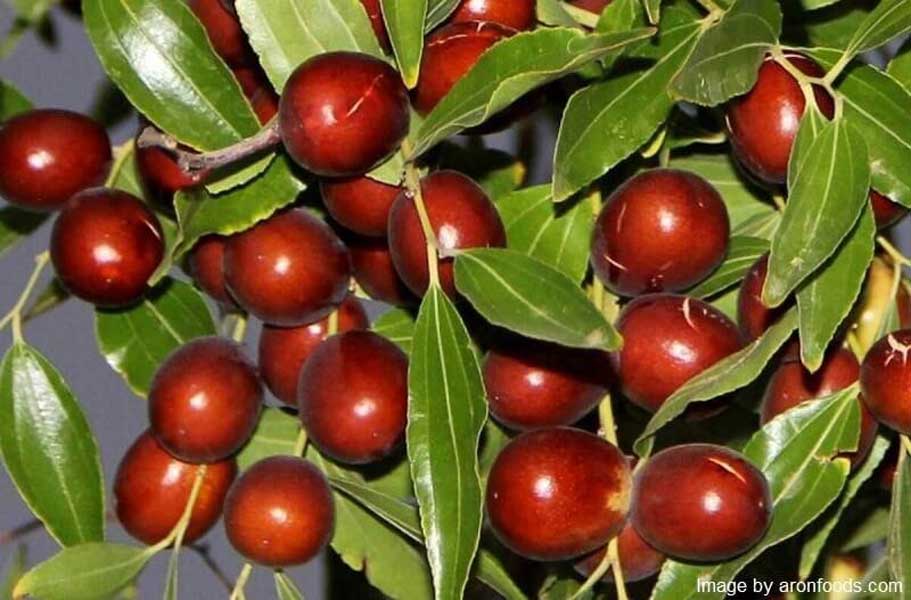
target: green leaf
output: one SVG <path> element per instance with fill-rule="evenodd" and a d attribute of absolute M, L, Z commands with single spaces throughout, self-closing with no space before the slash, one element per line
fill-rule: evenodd
<path fill-rule="evenodd" d="M 840 119 L 823 125 L 818 135 L 810 144 L 801 145 L 800 138 L 806 135 L 807 128 L 802 126 L 791 159 L 792 164 L 795 160 L 800 167 L 789 183 L 791 191 L 779 228 L 772 240 L 768 273 L 763 291 L 763 299 L 768 306 L 779 306 L 798 285 L 821 266 L 838 248 L 843 240 L 852 230 L 867 202 L 870 178 L 865 141 L 844 120 Z M 809 123 L 810 119 L 804 119 L 802 125 Z"/>
<path fill-rule="evenodd" d="M 880 507 L 873 510 L 865 519 L 851 534 L 844 542 L 839 549 L 844 552 L 848 552 L 869 546 L 875 543 L 885 540 L 888 534 L 890 517 L 890 510 L 886 507 Z"/>
<path fill-rule="evenodd" d="M 911 40 L 909 38 L 888 65 L 887 72 L 890 76 L 900 83 L 905 89 L 911 91 Z"/>
<path fill-rule="evenodd" d="M 672 90 L 680 98 L 700 105 L 715 106 L 731 98 L 748 92 L 756 82 L 759 68 L 767 51 L 777 42 L 781 31 L 782 13 L 776 0 L 737 0 L 717 23 L 702 35 L 687 62 L 672 83 Z"/>
<path fill-rule="evenodd" d="M 26 238 L 35 231 L 48 219 L 49 215 L 45 213 L 30 212 L 13 206 L 5 206 L 0 209 L 0 257 Z"/>
<path fill-rule="evenodd" d="M 856 30 L 845 52 L 849 56 L 853 56 L 881 46 L 893 39 L 911 30 L 911 4 L 905 0 L 881 0 L 874 10 L 868 15 Z"/>
<path fill-rule="evenodd" d="M 127 586 L 142 570 L 154 553 L 150 548 L 139 548 L 134 546 L 106 543 L 87 543 L 65 549 L 26 573 L 16 586 L 15 595 L 27 595 L 46 600 L 94 600 L 112 595 Z"/>
<path fill-rule="evenodd" d="M 511 193 L 499 199 L 496 204 L 506 229 L 509 248 L 540 260 L 562 272 L 576 282 L 580 282 L 587 274 L 590 252 L 590 241 L 594 225 L 594 215 L 589 202 L 579 201 L 570 206 L 553 205 L 550 185 L 541 185 Z"/>
<path fill-rule="evenodd" d="M 359 0 L 270 0 L 266 2 L 255 0 L 236 0 L 235 8 L 250 42 L 275 89 L 280 92 L 293 71 L 301 64 L 315 55 L 336 51 L 352 51 L 382 57 L 383 53 L 372 29 L 368 16 Z"/>
<path fill-rule="evenodd" d="M 513 191 L 523 183 L 526 173 L 526 167 L 517 159 L 506 152 L 492 148 L 463 147 L 452 143 L 442 143 L 439 147 L 440 151 L 438 161 L 441 168 L 452 169 L 468 175 L 480 185 L 491 199 L 496 201 L 501 197 Z"/>
<path fill-rule="evenodd" d="M 798 317 L 796 309 L 791 309 L 760 338 L 739 351 L 721 360 L 688 381 L 668 398 L 653 416 L 635 443 L 635 450 L 641 457 L 649 447 L 650 440 L 658 431 L 672 420 L 683 413 L 687 406 L 695 402 L 705 402 L 742 388 L 757 379 L 772 358 L 790 337 L 797 326 Z"/>
<path fill-rule="evenodd" d="M 217 331 L 208 307 L 200 293 L 189 284 L 176 280 L 166 279 L 134 306 L 118 310 L 96 309 L 95 329 L 99 350 L 113 369 L 120 374 L 133 392 L 144 397 L 148 392 L 153 377 L 159 366 L 170 353 L 191 340 L 202 336 L 215 335 Z"/>
<path fill-rule="evenodd" d="M 653 24 L 659 23 L 660 17 L 660 7 L 662 0 L 642 0 L 649 22 Z"/>
<path fill-rule="evenodd" d="M 0 121 L 4 121 L 14 116 L 32 109 L 33 105 L 18 88 L 11 83 L 0 79 Z"/>
<path fill-rule="evenodd" d="M 245 185 L 215 196 L 202 189 L 177 192 L 174 202 L 180 229 L 180 238 L 174 250 L 175 260 L 190 250 L 201 237 L 213 233 L 228 235 L 246 230 L 275 213 L 279 209 L 292 203 L 306 187 L 304 183 L 293 176 L 287 159 L 283 157 L 276 159 L 263 174 Z"/>
<path fill-rule="evenodd" d="M 373 323 L 372 330 L 393 342 L 407 354 L 411 353 L 412 344 L 415 326 L 415 318 L 409 311 L 399 308 L 393 308 L 383 314 Z"/>
<path fill-rule="evenodd" d="M 44 524 L 49 534 L 63 546 L 102 540 L 104 536 L 104 491 L 101 462 L 97 442 L 77 400 L 61 375 L 45 357 L 24 342 L 18 341 L 13 344 L 0 365 L 0 449 L 7 469 L 20 495 L 31 510 Z"/>
<path fill-rule="evenodd" d="M 428 0 L 381 0 L 382 10 L 390 40 L 399 70 L 407 87 L 411 89 L 415 87 L 419 78 L 421 61 L 424 44 L 425 21 L 428 15 Z"/>
<path fill-rule="evenodd" d="M 5 569 L 5 573 L 0 584 L 0 597 L 4 600 L 12 600 L 13 596 L 12 593 L 15 586 L 24 573 L 27 567 L 27 549 L 24 544 L 20 544 Z"/>
<path fill-rule="evenodd" d="M 769 483 L 773 503 L 772 520 L 768 530 L 758 544 L 740 556 L 719 564 L 688 564 L 669 560 L 662 569 L 652 597 L 653 600 L 722 600 L 724 593 L 700 592 L 697 583 L 709 581 L 719 583 L 731 581 L 743 568 L 766 550 L 800 532 L 835 500 L 841 492 L 849 472 L 848 459 L 834 458 L 837 454 L 856 446 L 861 414 L 857 400 L 858 389 L 856 385 L 816 401 L 806 402 L 774 419 L 757 432 L 743 450 L 746 457 L 762 471 Z"/>
<path fill-rule="evenodd" d="M 538 21 L 546 25 L 562 27 L 579 27 L 579 25 L 564 7 L 565 5 L 559 0 L 537 0 L 536 5 L 536 12 Z"/>
<path fill-rule="evenodd" d="M 801 0 L 802 6 L 807 10 L 817 10 L 836 3 L 842 0 Z"/>
<path fill-rule="evenodd" d="M 18 18 L 34 25 L 39 23 L 46 18 L 50 9 L 56 2 L 56 0 L 8 0 L 8 2 L 15 11 Z"/>
<path fill-rule="evenodd" d="M 627 52 L 635 61 L 649 61 L 648 68 L 624 74 L 593 85 L 574 94 L 565 109 L 559 131 L 554 161 L 553 198 L 558 202 L 564 200 L 589 183 L 601 176 L 648 141 L 668 116 L 674 103 L 667 88 L 690 54 L 702 29 L 700 22 L 687 12 L 672 9 L 667 11 L 657 38 L 641 44 Z"/>
<path fill-rule="evenodd" d="M 790 10 L 798 8 L 796 3 L 783 3 L 785 35 L 791 39 L 806 39 L 811 46 L 842 49 L 846 47 L 861 23 L 875 7 L 875 3 L 861 2 L 842 2 L 813 12 Z"/>
<path fill-rule="evenodd" d="M 237 455 L 238 470 L 244 471 L 254 464 L 268 457 L 279 455 L 293 456 L 297 438 L 301 428 L 300 421 L 296 416 L 277 408 L 266 407 L 261 412 L 260 419 L 253 434 L 248 442 Z"/>
<path fill-rule="evenodd" d="M 274 578 L 276 589 L 276 593 L 279 600 L 304 600 L 304 596 L 295 583 L 288 575 L 281 571 L 274 572 Z"/>
<path fill-rule="evenodd" d="M 688 295 L 699 298 L 706 298 L 714 295 L 741 281 L 751 267 L 769 248 L 769 244 L 765 239 L 741 236 L 735 236 L 730 238 L 728 251 L 723 263 L 705 280 L 687 292 Z"/>
<path fill-rule="evenodd" d="M 122 90 L 133 106 L 157 126 L 183 143 L 200 150 L 216 150 L 230 145 L 254 134 L 260 129 L 259 122 L 228 67 L 217 57 L 202 26 L 185 3 L 162 0 L 95 0 L 83 4 L 83 17 L 89 37 L 108 76 Z"/>
<path fill-rule="evenodd" d="M 425 32 L 429 32 L 445 21 L 456 9 L 460 5 L 460 0 L 427 0 L 427 11 L 424 28 Z"/>
<path fill-rule="evenodd" d="M 578 284 L 561 272 L 535 258 L 508 249 L 474 249 L 459 253 L 455 261 L 456 287 L 488 321 L 529 337 L 545 340 L 572 347 L 612 350 L 619 348 L 621 340 L 615 329 L 593 305 Z"/>
<path fill-rule="evenodd" d="M 570 73 L 590 62 L 603 57 L 633 42 L 651 36 L 653 29 L 640 29 L 619 33 L 587 35 L 580 30 L 565 28 L 544 28 L 529 32 L 523 32 L 501 41 L 485 52 L 471 70 L 457 82 L 453 88 L 426 118 L 418 131 L 413 157 L 419 156 L 444 139 L 463 130 L 480 124 L 530 91 Z"/>
<path fill-rule="evenodd" d="M 409 371 L 409 406 L 406 439 L 415 492 L 419 502 L 424 537 L 434 541 L 426 549 L 434 580 L 435 599 L 455 599 L 462 597 L 478 545 L 482 520 L 483 492 L 479 476 L 477 455 L 480 435 L 487 417 L 487 405 L 479 364 L 468 333 L 452 303 L 437 285 L 431 285 L 422 303 L 416 325 Z"/>
<path fill-rule="evenodd" d="M 815 372 L 822 364 L 825 352 L 842 322 L 850 312 L 860 292 L 874 254 L 876 230 L 872 209 L 867 207 L 851 233 L 836 253 L 797 293 L 797 301 L 799 312 L 800 349 L 802 362 L 811 372 Z"/>
<path fill-rule="evenodd" d="M 886 549 L 889 563 L 889 569 L 895 581 L 902 582 L 905 587 L 911 582 L 911 520 L 903 511 L 911 506 L 911 462 L 909 462 L 909 449 L 904 439 L 899 449 L 899 456 L 893 483 L 890 514 L 890 523 Z"/>
<path fill-rule="evenodd" d="M 799 569 L 799 578 L 804 581 L 811 573 L 814 565 L 817 561 L 831 533 L 840 520 L 845 510 L 854 498 L 862 485 L 870 478 L 883 459 L 889 446 L 889 440 L 878 436 L 868 456 L 857 471 L 850 477 L 838 504 L 831 510 L 802 547 Z"/>

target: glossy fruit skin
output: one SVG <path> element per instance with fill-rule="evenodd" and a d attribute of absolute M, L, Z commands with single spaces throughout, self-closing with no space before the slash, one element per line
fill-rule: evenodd
<path fill-rule="evenodd" d="M 45 212 L 59 209 L 74 195 L 86 189 L 103 184 L 110 169 L 112 158 L 110 141 L 106 132 L 99 124 L 84 115 L 64 110 L 44 109 L 29 111 L 10 118 L 0 126 L 0 196 L 8 202 L 29 210 Z"/>
<path fill-rule="evenodd" d="M 535 0 L 462 0 L 450 19 L 450 23 L 471 22 L 492 22 L 519 31 L 529 30 L 536 24 Z"/>
<path fill-rule="evenodd" d="M 389 210 L 402 188 L 398 186 L 390 185 L 374 180 L 366 176 L 341 179 L 323 180 L 320 185 L 323 201 L 332 218 L 346 228 L 358 234 L 371 237 L 384 237 L 387 232 Z"/>
<path fill-rule="evenodd" d="M 641 581 L 653 576 L 658 573 L 666 558 L 664 554 L 652 547 L 639 535 L 628 521 L 617 538 L 619 558 L 624 581 L 628 583 Z M 606 552 L 605 548 L 586 557 L 575 564 L 575 569 L 586 578 L 592 574 L 603 559 Z M 608 570 L 601 581 L 610 582 L 614 580 L 612 571 Z"/>
<path fill-rule="evenodd" d="M 525 433 L 515 438 L 500 452 L 491 469 L 487 484 L 486 507 L 491 527 L 501 542 L 517 554 L 534 560 L 553 561 L 575 558 L 601 547 L 621 531 L 629 508 L 631 477 L 626 459 L 616 447 L 594 435 L 577 429 L 553 428 Z"/>
<path fill-rule="evenodd" d="M 622 349 L 610 355 L 614 370 L 620 380 L 624 395 L 634 403 L 651 412 L 655 412 L 671 394 L 690 379 L 722 359 L 739 350 L 743 344 L 737 326 L 721 312 L 705 302 L 684 296 L 665 294 L 640 296 L 625 306 L 616 325 L 624 340 Z"/>
<path fill-rule="evenodd" d="M 332 52 L 315 56 L 302 63 L 290 76 L 280 100 L 279 115 L 282 140 L 290 156 L 302 167 L 318 175 L 329 177 L 345 177 L 364 174 L 395 150 L 408 132 L 410 116 L 407 92 L 398 73 L 384 61 L 367 55 L 350 52 Z"/>
<path fill-rule="evenodd" d="M 482 54 L 495 43 L 515 33 L 515 30 L 496 23 L 486 22 L 460 22 L 446 25 L 436 30 L 426 41 L 422 57 L 420 77 L 414 92 L 414 106 L 420 114 L 425 115 L 429 113 L 464 75 L 475 65 Z"/>
<path fill-rule="evenodd" d="M 163 202 L 170 202 L 174 194 L 178 191 L 198 186 L 205 182 L 209 173 L 205 171 L 190 173 L 181 169 L 174 156 L 161 148 L 153 147 L 137 148 L 136 152 L 137 168 L 141 178 L 148 190 Z"/>
<path fill-rule="evenodd" d="M 224 271 L 224 254 L 227 237 L 213 234 L 201 238 L 194 247 L 189 257 L 189 270 L 196 284 L 207 294 L 226 308 L 230 309 L 237 308 L 237 305 L 229 293 L 226 287 Z"/>
<path fill-rule="evenodd" d="M 609 368 L 601 353 L 571 349 L 524 338 L 511 338 L 494 345 L 483 361 L 482 370 L 490 411 L 493 417 L 509 428 L 522 431 L 573 424 L 590 412 L 606 394 L 608 382 L 606 372 Z"/>
<path fill-rule="evenodd" d="M 506 247 L 505 229 L 496 209 L 482 188 L 470 178 L 457 172 L 445 170 L 433 173 L 421 180 L 421 189 L 429 220 L 442 251 L 483 247 Z M 401 278 L 413 293 L 422 297 L 429 284 L 426 239 L 422 230 L 419 216 L 411 197 L 405 193 L 400 193 L 389 212 L 388 239 L 393 262 Z M 453 259 L 447 258 L 439 261 L 440 282 L 444 291 L 452 297 L 456 294 L 453 273 Z"/>
<path fill-rule="evenodd" d="M 158 219 L 141 200 L 125 192 L 104 188 L 92 188 L 76 195 L 62 209 L 53 227 L 50 245 L 51 260 L 59 279 L 73 295 L 99 306 L 123 306 L 137 301 L 146 291 L 147 282 L 161 262 L 164 252 L 163 233 Z"/>
<path fill-rule="evenodd" d="M 805 107 L 805 99 L 798 83 L 786 69 L 767 56 L 759 71 L 757 82 L 748 93 L 733 100 L 728 106 L 726 114 L 729 135 L 735 155 L 743 166 L 754 176 L 769 184 L 785 184 L 791 150 Z M 824 70 L 810 58 L 796 53 L 786 53 L 787 60 L 796 68 L 806 75 L 820 77 L 825 75 Z M 834 116 L 834 100 L 821 86 L 814 86 L 815 101 L 821 113 L 830 119 Z"/>
<path fill-rule="evenodd" d="M 881 230 L 889 227 L 895 224 L 904 217 L 908 213 L 908 209 L 876 191 L 871 189 L 869 193 L 869 199 L 874 215 L 877 228 Z"/>
<path fill-rule="evenodd" d="M 191 493 L 199 466 L 178 460 L 166 452 L 147 430 L 136 440 L 120 462 L 115 478 L 113 492 L 118 520 L 130 535 L 148 545 L 153 545 L 165 539 L 180 519 Z M 183 541 L 189 545 L 207 533 L 220 517 L 225 496 L 238 471 L 234 458 L 208 465 Z"/>
<path fill-rule="evenodd" d="M 798 355 L 786 356 L 768 382 L 762 401 L 760 411 L 760 423 L 764 425 L 780 414 L 806 401 L 826 396 L 848 387 L 859 379 L 860 365 L 852 352 L 844 348 L 836 347 L 828 352 L 820 368 L 814 373 L 810 373 L 801 363 Z M 855 467 L 865 459 L 875 440 L 878 428 L 876 421 L 859 399 L 861 414 L 861 429 L 857 451 L 845 454 Z"/>
<path fill-rule="evenodd" d="M 361 0 L 361 3 L 364 7 L 368 15 L 373 29 L 379 43 L 384 51 L 389 52 L 391 48 L 388 34 L 382 13 L 380 0 Z"/>
<path fill-rule="evenodd" d="M 378 238 L 360 238 L 348 240 L 349 249 L 354 276 L 357 282 L 371 298 L 396 306 L 408 306 L 416 303 L 416 298 L 401 279 L 394 265 L 387 240 Z"/>
<path fill-rule="evenodd" d="M 757 260 L 747 273 L 742 283 L 738 294 L 737 313 L 737 318 L 740 329 L 746 341 L 752 341 L 761 337 L 763 333 L 783 316 L 789 307 L 789 303 L 775 308 L 769 308 L 764 305 L 761 298 L 768 268 L 768 252 Z"/>
<path fill-rule="evenodd" d="M 696 174 L 674 169 L 653 169 L 632 177 L 611 195 L 598 216 L 592 241 L 591 262 L 599 279 L 614 293 L 625 296 L 634 296 L 651 292 L 683 290 L 696 284 L 707 276 L 720 264 L 727 252 L 730 229 L 728 214 L 722 198 L 712 185 Z"/>
<path fill-rule="evenodd" d="M 278 114 L 280 98 L 271 88 L 261 88 L 254 93 L 250 98 L 251 105 L 261 125 L 266 125 Z"/>
<path fill-rule="evenodd" d="M 227 339 L 213 336 L 193 340 L 170 354 L 156 373 L 149 392 L 149 418 L 152 432 L 162 447 L 179 459 L 194 463 L 208 463 L 223 460 L 238 451 L 249 438 L 256 426 L 262 402 L 262 388 L 255 367 L 245 355 L 239 345 Z"/>
<path fill-rule="evenodd" d="M 279 400 L 292 407 L 297 407 L 297 389 L 301 370 L 306 360 L 327 336 L 328 328 L 328 317 L 319 321 L 298 327 L 284 328 L 264 325 L 260 339 L 258 350 L 258 362 L 261 375 L 268 388 Z M 348 296 L 339 307 L 338 330 L 342 332 L 358 329 L 367 329 L 369 324 L 367 315 L 360 301 L 355 296 Z"/>
<path fill-rule="evenodd" d="M 909 346 L 911 346 L 911 329 L 903 329 L 889 334 L 872 346 L 862 362 L 860 378 L 862 397 L 867 408 L 880 423 L 904 435 L 911 435 L 911 364 L 909 364 Z"/>
<path fill-rule="evenodd" d="M 255 61 L 243 30 L 236 14 L 233 9 L 234 1 L 230 1 L 231 9 L 227 7 L 224 0 L 189 0 L 189 6 L 202 24 L 216 53 L 231 67 L 242 66 Z"/>
<path fill-rule="evenodd" d="M 570 0 L 569 3 L 576 7 L 584 9 L 594 13 L 599 14 L 610 4 L 612 0 Z"/>
<path fill-rule="evenodd" d="M 633 487 L 631 518 L 633 526 L 648 544 L 674 558 L 704 562 L 722 561 L 743 553 L 760 540 L 771 521 L 772 501 L 768 484 L 763 474 L 741 454 L 725 447 L 707 444 L 689 444 L 669 448 L 656 454 L 637 472 Z"/>
<path fill-rule="evenodd" d="M 343 243 L 325 223 L 303 210 L 289 210 L 272 217 L 241 233 L 233 235 L 226 244 L 224 262 L 227 287 L 239 305 L 267 324 L 291 327 L 314 322 L 327 316 L 346 298 L 350 271 L 347 251 Z"/>
<path fill-rule="evenodd" d="M 225 503 L 224 518 L 226 533 L 233 547 L 244 557 L 261 565 L 276 568 L 302 564 L 315 557 L 326 545 L 331 537 L 334 524 L 334 505 L 330 489 L 323 474 L 312 464 L 300 458 L 287 456 L 276 456 L 260 461 L 248 469 L 230 489 Z"/>
<path fill-rule="evenodd" d="M 305 363 L 301 372 L 298 390 L 298 403 L 301 421 L 310 439 L 320 450 L 336 460 L 350 464 L 370 463 L 389 455 L 403 439 L 407 418 L 408 388 L 408 357 L 393 343 L 372 331 L 354 330 L 330 337 L 316 348 Z"/>

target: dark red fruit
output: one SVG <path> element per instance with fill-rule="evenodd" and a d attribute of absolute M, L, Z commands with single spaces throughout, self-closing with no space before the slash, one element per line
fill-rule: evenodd
<path fill-rule="evenodd" d="M 762 291 L 767 274 L 769 256 L 767 252 L 749 269 L 741 285 L 738 296 L 737 317 L 740 329 L 747 341 L 758 339 L 765 331 L 781 318 L 790 306 L 786 305 L 774 308 L 767 308 L 762 301 Z"/>
<path fill-rule="evenodd" d="M 121 306 L 137 301 L 144 293 L 149 279 L 161 262 L 164 252 L 163 234 L 158 219 L 141 200 L 125 192 L 104 188 L 92 188 L 76 195 L 64 206 L 53 227 L 50 245 L 51 259 L 59 279 L 72 294 L 86 301 L 103 306 Z"/>
<path fill-rule="evenodd" d="M 532 29 L 536 21 L 535 0 L 462 0 L 450 19 L 451 23 L 470 22 L 492 22 L 519 31 Z"/>
<path fill-rule="evenodd" d="M 741 554 L 756 544 L 768 528 L 772 512 L 772 501 L 768 484 L 763 474 L 741 454 L 725 447 L 706 444 L 691 444 L 668 448 L 653 456 L 637 473 L 634 484 L 631 514 L 632 524 L 647 543 L 662 552 L 675 558 L 705 562 L 719 562 Z"/>
<path fill-rule="evenodd" d="M 779 64 L 768 56 L 760 68 L 757 81 L 750 92 L 732 101 L 727 108 L 727 122 L 734 153 L 742 164 L 754 175 L 767 183 L 781 184 L 786 182 L 790 154 L 805 108 L 805 98 L 798 82 Z M 811 59 L 800 54 L 790 53 L 785 57 L 796 68 L 808 76 L 821 77 L 826 74 L 821 67 Z M 813 86 L 815 101 L 821 112 L 830 120 L 834 114 L 834 99 L 820 86 Z"/>
<path fill-rule="evenodd" d="M 829 395 L 848 387 L 857 381 L 860 373 L 860 366 L 853 353 L 844 348 L 836 348 L 828 352 L 821 366 L 815 373 L 811 373 L 804 368 L 799 359 L 798 352 L 791 356 L 786 356 L 769 381 L 763 397 L 760 412 L 761 424 L 765 424 L 778 415 L 806 401 Z M 854 466 L 860 464 L 866 457 L 875 439 L 878 427 L 876 421 L 859 399 L 861 410 L 861 425 L 860 436 L 856 452 L 846 454 Z"/>
<path fill-rule="evenodd" d="M 177 191 L 194 187 L 203 184 L 209 175 L 209 171 L 201 171 L 190 173 L 181 169 L 174 155 L 158 147 L 137 148 L 136 154 L 137 166 L 140 176 L 148 191 L 163 201 L 169 201 Z"/>
<path fill-rule="evenodd" d="M 730 227 L 726 208 L 721 197 L 712 185 L 696 174 L 672 169 L 654 169 L 639 174 L 630 179 L 610 196 L 598 217 L 592 242 L 591 261 L 597 275 L 613 293 L 628 296 L 660 291 L 681 291 L 696 284 L 710 274 L 723 260 L 727 251 Z"/>
<path fill-rule="evenodd" d="M 878 229 L 885 229 L 896 223 L 900 220 L 908 213 L 908 209 L 872 189 L 869 191 L 869 197 L 872 209 L 875 217 L 875 221 Z"/>
<path fill-rule="evenodd" d="M 381 8 L 381 0 L 361 0 L 370 20 L 373 29 L 381 47 L 387 52 L 391 49 L 390 43 Z"/>
<path fill-rule="evenodd" d="M 407 420 L 407 382 L 408 358 L 395 344 L 370 331 L 349 331 L 329 338 L 315 349 L 301 371 L 298 395 L 301 422 L 312 442 L 324 453 L 339 461 L 352 464 L 361 464 L 376 461 L 390 454 L 402 440 Z"/>
<path fill-rule="evenodd" d="M 348 242 L 354 276 L 356 281 L 371 298 L 397 306 L 403 306 L 415 303 L 415 298 L 401 279 L 394 266 L 388 244 L 385 239 L 359 237 Z"/>
<path fill-rule="evenodd" d="M 421 182 L 422 195 L 429 219 L 442 251 L 481 247 L 502 247 L 506 245 L 505 229 L 496 209 L 482 188 L 471 179 L 455 171 L 439 171 L 424 178 Z M 407 286 L 417 295 L 423 295 L 429 283 L 429 274 L 426 239 L 422 229 L 418 212 L 409 194 L 401 192 L 390 210 L 388 236 L 390 250 L 396 269 Z M 439 261 L 440 284 L 449 296 L 455 297 L 452 258 Z"/>
<path fill-rule="evenodd" d="M 103 184 L 109 171 L 112 157 L 109 137 L 100 125 L 86 116 L 69 111 L 44 109 L 31 111 L 12 117 L 0 126 L 0 194 L 6 201 L 26 209 L 41 211 L 58 210 L 72 196 L 88 188 Z"/>
<path fill-rule="evenodd" d="M 263 379 L 274 395 L 286 404 L 297 408 L 297 391 L 300 373 L 304 363 L 320 343 L 326 338 L 328 329 L 328 317 L 320 321 L 299 327 L 283 328 L 265 325 L 259 343 L 259 367 Z M 338 328 L 340 332 L 356 329 L 366 329 L 369 325 L 367 316 L 360 301 L 353 296 L 348 296 L 338 308 Z"/>
<path fill-rule="evenodd" d="M 862 363 L 860 377 L 862 396 L 865 405 L 879 422 L 905 435 L 911 435 L 911 364 L 908 359 L 911 348 L 911 329 L 904 329 L 889 334 L 877 342 L 868 352 Z"/>
<path fill-rule="evenodd" d="M 261 565 L 277 568 L 305 563 L 316 556 L 327 544 L 332 534 L 334 522 L 334 506 L 331 492 L 323 474 L 310 463 L 300 458 L 287 456 L 276 456 L 260 461 L 248 469 L 231 488 L 225 502 L 224 517 L 226 533 L 233 547 L 244 557 Z"/>
<path fill-rule="evenodd" d="M 265 73 L 257 66 L 243 66 L 232 70 L 239 83 L 244 94 L 250 103 L 260 123 L 265 125 L 277 114 L 279 105 L 279 97 L 274 90 Z"/>
<path fill-rule="evenodd" d="M 245 97 L 249 98 L 261 88 L 269 85 L 268 81 L 262 70 L 255 65 L 243 66 L 231 69 L 235 78 L 238 82 Z"/>
<path fill-rule="evenodd" d="M 610 4 L 612 0 L 569 0 L 569 3 L 574 6 L 587 10 L 596 14 L 601 14 L 606 7 Z"/>
<path fill-rule="evenodd" d="M 173 457 L 160 447 L 150 432 L 144 432 L 131 446 L 119 464 L 114 483 L 115 510 L 120 523 L 130 535 L 148 545 L 153 545 L 166 538 L 177 524 L 188 502 L 198 470 L 203 466 L 183 462 Z M 206 465 L 206 470 L 184 537 L 184 543 L 192 543 L 207 533 L 220 517 L 225 496 L 238 470 L 234 458 Z"/>
<path fill-rule="evenodd" d="M 194 247 L 190 255 L 189 261 L 190 273 L 197 285 L 212 298 L 227 308 L 236 308 L 236 304 L 226 289 L 224 270 L 224 252 L 227 238 L 219 235 L 209 235 L 202 238 Z"/>
<path fill-rule="evenodd" d="M 204 337 L 192 341 L 170 354 L 156 373 L 149 392 L 149 416 L 152 432 L 161 445 L 171 454 L 182 460 L 195 463 L 207 463 L 221 460 L 235 453 L 249 438 L 256 426 L 262 402 L 262 389 L 255 367 L 244 354 L 239 345 L 227 339 L 216 337 Z"/>
<path fill-rule="evenodd" d="M 212 45 L 216 52 L 228 65 L 233 67 L 245 65 L 255 60 L 235 11 L 233 0 L 190 0 L 189 5 L 205 29 Z"/>
<path fill-rule="evenodd" d="M 338 223 L 354 232 L 365 236 L 382 237 L 386 236 L 389 211 L 395 199 L 402 190 L 400 186 L 388 185 L 365 176 L 334 180 L 323 180 L 320 185 L 323 201 L 330 214 Z"/>
<path fill-rule="evenodd" d="M 705 302 L 688 297 L 665 294 L 641 296 L 627 304 L 620 315 L 617 326 L 624 339 L 624 344 L 621 350 L 610 355 L 626 397 L 646 410 L 655 412 L 671 394 L 693 377 L 741 348 L 742 340 L 736 325 L 721 312 Z"/>
<path fill-rule="evenodd" d="M 318 55 L 301 64 L 291 75 L 282 94 L 279 111 L 282 140 L 287 151 L 298 164 L 316 174 L 328 177 L 343 177 L 363 174 L 392 153 L 408 133 L 410 117 L 407 92 L 398 73 L 384 61 L 367 55 L 349 52 L 332 52 Z"/>
<path fill-rule="evenodd" d="M 631 479 L 626 459 L 616 447 L 593 434 L 571 428 L 552 428 L 522 434 L 510 442 L 500 453 L 492 467 L 487 484 L 486 507 L 492 529 L 503 543 L 514 552 L 531 559 L 551 561 L 575 558 L 603 546 L 622 530 L 629 506 Z"/>
<path fill-rule="evenodd" d="M 263 125 L 269 123 L 278 113 L 280 100 L 278 95 L 270 88 L 261 88 L 254 93 L 250 98 L 251 105 L 259 121 Z"/>
<path fill-rule="evenodd" d="M 635 582 L 644 580 L 658 573 L 666 558 L 664 554 L 652 547 L 639 535 L 628 521 L 617 538 L 618 542 L 618 553 L 622 574 L 625 582 Z M 586 578 L 591 575 L 600 564 L 606 552 L 605 548 L 576 563 L 575 569 Z M 612 570 L 608 570 L 602 580 L 609 583 L 614 579 Z"/>
<path fill-rule="evenodd" d="M 491 414 L 503 424 L 518 431 L 574 424 L 593 409 L 607 393 L 606 364 L 601 353 L 572 349 L 521 338 L 498 343 L 486 356 L 482 369 Z"/>
<path fill-rule="evenodd" d="M 515 33 L 512 29 L 495 23 L 485 22 L 461 22 L 447 25 L 434 32 L 426 41 L 422 57 L 420 76 L 415 92 L 414 105 L 418 112 L 425 115 L 429 113 L 464 75 L 475 65 L 482 54 L 497 42 Z"/>
<path fill-rule="evenodd" d="M 248 230 L 232 236 L 226 245 L 224 259 L 226 283 L 231 294 L 239 305 L 268 324 L 283 326 L 298 326 L 316 321 L 326 316 L 342 302 L 347 294 L 350 269 L 347 251 L 344 245 L 326 224 L 303 210 L 291 210 L 276 215 Z"/>

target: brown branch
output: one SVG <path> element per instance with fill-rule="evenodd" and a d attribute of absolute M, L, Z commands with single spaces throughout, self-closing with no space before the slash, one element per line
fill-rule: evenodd
<path fill-rule="evenodd" d="M 203 562 L 222 584 L 229 593 L 232 591 L 233 583 L 220 566 L 212 557 L 210 553 L 210 548 L 208 544 L 188 545 L 189 549 L 199 556 Z"/>

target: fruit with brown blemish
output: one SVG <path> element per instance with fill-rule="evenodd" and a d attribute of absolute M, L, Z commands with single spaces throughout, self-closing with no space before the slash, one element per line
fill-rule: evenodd
<path fill-rule="evenodd" d="M 880 423 L 904 435 L 911 435 L 911 328 L 890 333 L 872 346 L 862 362 L 860 378 L 862 395 L 865 405 Z"/>

